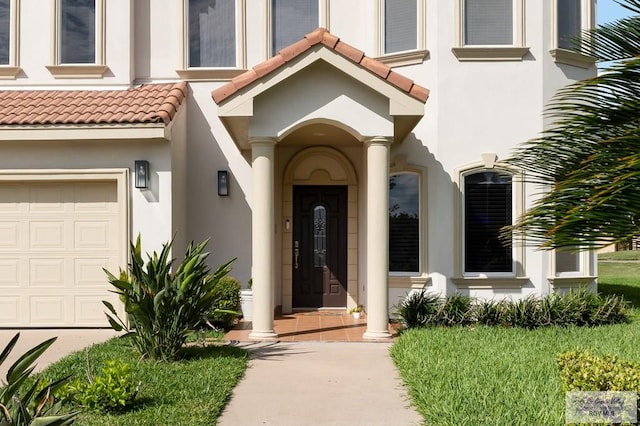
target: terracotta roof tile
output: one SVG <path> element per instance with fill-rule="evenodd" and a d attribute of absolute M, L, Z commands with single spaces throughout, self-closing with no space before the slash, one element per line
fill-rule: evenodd
<path fill-rule="evenodd" d="M 283 49 L 275 56 L 232 79 L 230 82 L 214 90 L 211 95 L 216 103 L 220 103 L 238 91 L 277 69 L 317 44 L 322 44 L 374 74 L 411 96 L 424 103 L 428 99 L 429 90 L 416 84 L 411 80 L 393 71 L 385 64 L 374 59 L 368 57 L 361 51 L 344 42 L 323 28 L 318 28 L 297 42 Z"/>
<path fill-rule="evenodd" d="M 111 90 L 107 91 L 95 90 L 40 90 L 0 91 L 0 125 L 82 124 L 160 123 L 168 124 L 172 120 L 187 94 L 187 82 L 162 84 L 148 84 L 125 90 Z"/>

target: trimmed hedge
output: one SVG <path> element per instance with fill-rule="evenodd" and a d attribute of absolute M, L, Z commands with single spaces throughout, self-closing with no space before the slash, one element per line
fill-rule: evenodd
<path fill-rule="evenodd" d="M 540 299 L 532 296 L 516 301 L 511 300 L 493 301 L 478 301 L 472 298 L 458 294 L 444 298 L 424 290 L 410 294 L 396 306 L 396 312 L 406 328 L 466 325 L 478 324 L 492 326 L 517 327 L 532 329 L 551 325 L 568 326 L 594 326 L 629 322 L 629 305 L 622 297 L 614 295 L 604 296 L 585 290 L 569 292 L 563 295 L 553 294 Z"/>
<path fill-rule="evenodd" d="M 232 276 L 227 275 L 219 280 L 213 289 L 214 295 L 211 308 L 208 312 L 207 317 L 210 322 L 217 327 L 226 329 L 233 325 L 234 320 L 238 317 L 240 310 L 240 297 L 241 285 L 238 279 Z M 239 313 L 236 315 L 224 312 L 213 312 L 216 310 L 233 311 Z"/>
<path fill-rule="evenodd" d="M 609 354 L 600 357 L 593 354 L 589 351 L 570 351 L 559 354 L 556 359 L 560 371 L 560 376 L 564 391 L 632 391 L 640 394 L 640 364 L 626 361 Z"/>

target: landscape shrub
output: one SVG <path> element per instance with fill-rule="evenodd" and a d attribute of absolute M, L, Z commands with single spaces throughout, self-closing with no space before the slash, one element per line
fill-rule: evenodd
<path fill-rule="evenodd" d="M 640 364 L 624 360 L 612 355 L 597 356 L 588 351 L 575 350 L 562 353 L 557 355 L 556 359 L 560 372 L 560 377 L 564 391 L 632 391 L 640 394 Z"/>
<path fill-rule="evenodd" d="M 410 294 L 396 306 L 396 312 L 406 328 L 413 328 L 431 326 L 446 326 L 478 324 L 493 326 L 515 327 L 531 329 L 554 325 L 565 326 L 571 325 L 580 326 L 594 326 L 629 322 L 629 305 L 622 297 L 613 295 L 604 296 L 585 290 L 569 292 L 563 295 L 554 294 L 541 298 L 531 296 L 515 301 L 511 300 L 493 301 L 478 301 L 466 296 L 458 294 L 443 298 L 424 289 Z"/>
<path fill-rule="evenodd" d="M 151 359 L 169 361 L 176 359 L 190 332 L 196 328 L 212 305 L 215 297 L 215 287 L 219 280 L 228 274 L 235 258 L 221 265 L 212 275 L 206 261 L 209 253 L 204 252 L 208 240 L 198 244 L 191 243 L 187 248 L 184 259 L 172 273 L 174 259 L 169 259 L 172 242 L 163 244 L 160 254 L 154 251 L 152 256 L 147 254 L 146 266 L 142 258 L 140 236 L 138 236 L 136 243 L 131 245 L 130 262 L 126 271 L 121 269 L 118 277 L 105 270 L 109 281 L 116 289 L 124 306 L 130 325 L 117 315 L 115 308 L 107 300 L 102 303 L 111 311 L 107 316 L 112 328 L 118 331 L 125 330 L 132 338 L 133 343 L 143 356 Z"/>
<path fill-rule="evenodd" d="M 7 370 L 6 378 L 0 382 L 0 425 L 7 426 L 37 425 L 41 426 L 56 425 L 72 425 L 79 412 L 62 413 L 62 401 L 55 401 L 54 394 L 71 379 L 69 375 L 50 383 L 45 383 L 41 378 L 37 379 L 30 385 L 25 384 L 35 367 L 34 363 L 53 343 L 57 338 L 53 337 L 24 352 Z M 19 339 L 20 333 L 17 333 L 0 353 L 0 366 L 4 362 L 12 351 Z M 23 393 L 23 386 L 27 388 Z"/>
<path fill-rule="evenodd" d="M 87 374 L 87 380 L 76 379 L 62 388 L 61 393 L 65 400 L 79 407 L 95 411 L 111 411 L 125 408 L 132 405 L 138 392 L 139 384 L 134 383 L 132 368 L 130 364 L 117 360 L 107 360 L 99 375 L 94 376 L 88 367 Z"/>
<path fill-rule="evenodd" d="M 223 276 L 216 284 L 213 289 L 214 295 L 211 308 L 206 315 L 209 321 L 217 327 L 225 329 L 232 325 L 235 318 L 237 318 L 240 310 L 240 298 L 241 284 L 235 277 L 229 276 Z"/>

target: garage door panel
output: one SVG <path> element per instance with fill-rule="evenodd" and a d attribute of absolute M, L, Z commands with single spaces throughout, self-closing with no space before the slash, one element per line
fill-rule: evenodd
<path fill-rule="evenodd" d="M 7 288 L 16 288 L 20 287 L 20 283 L 21 279 L 20 274 L 20 258 L 2 258 L 0 261 L 0 289 Z M 1 289 L 0 293 L 2 293 Z"/>
<path fill-rule="evenodd" d="M 121 238 L 125 224 L 122 208 L 119 204 L 116 181 L 57 182 L 0 182 L 0 327 L 83 326 L 108 326 L 101 300 L 109 300 L 119 309 L 120 303 L 116 295 L 112 294 L 103 267 L 113 272 L 123 265 L 127 242 Z"/>
<path fill-rule="evenodd" d="M 99 222 L 95 221 L 81 221 L 75 223 L 75 238 L 74 247 L 77 249 L 108 249 L 111 245 L 110 221 L 104 221 Z"/>
<path fill-rule="evenodd" d="M 105 288 L 105 275 L 103 268 L 110 270 L 117 270 L 117 264 L 114 269 L 114 263 L 112 259 L 105 257 L 100 257 L 98 258 L 90 258 L 74 259 L 75 267 L 75 278 L 74 282 L 76 288 L 86 288 L 88 287 Z"/>
<path fill-rule="evenodd" d="M 35 259 L 30 259 L 29 277 L 30 287 L 34 288 L 43 287 L 51 287 L 64 288 L 67 274 L 65 274 L 65 258 L 37 258 Z"/>
<path fill-rule="evenodd" d="M 30 296 L 30 323 L 40 325 L 61 325 L 65 324 L 66 297 L 60 295 L 51 295 L 47 296 Z"/>
<path fill-rule="evenodd" d="M 12 249 L 16 250 L 20 248 L 21 234 L 21 225 L 19 221 L 0 221 L 0 250 L 7 250 Z"/>
<path fill-rule="evenodd" d="M 65 226 L 64 222 L 44 221 L 35 221 L 30 223 L 30 248 L 35 249 L 52 249 L 50 248 L 64 249 L 65 245 L 64 244 Z"/>
<path fill-rule="evenodd" d="M 19 315 L 20 311 L 20 297 L 16 296 L 0 296 L 0 324 L 5 323 L 9 323 L 19 325 L 21 322 Z"/>

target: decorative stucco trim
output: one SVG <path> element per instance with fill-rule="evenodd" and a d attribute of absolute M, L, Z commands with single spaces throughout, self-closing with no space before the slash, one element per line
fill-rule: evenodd
<path fill-rule="evenodd" d="M 531 282 L 528 277 L 507 277 L 503 278 L 495 277 L 490 277 L 486 278 L 480 277 L 452 277 L 451 280 L 458 288 L 471 289 L 475 289 L 522 288 Z"/>
<path fill-rule="evenodd" d="M 177 70 L 175 71 L 182 80 L 192 81 L 197 80 L 220 81 L 227 81 L 245 72 L 247 69 L 237 69 L 215 68 L 190 68 Z"/>
<path fill-rule="evenodd" d="M 389 288 L 399 288 L 418 289 L 422 289 L 431 285 L 432 285 L 432 278 L 425 275 L 419 276 L 397 276 L 393 275 L 389 277 Z"/>
<path fill-rule="evenodd" d="M 570 289 L 587 287 L 598 278 L 595 276 L 585 276 L 583 277 L 548 277 L 547 279 L 551 286 L 555 289 Z"/>
<path fill-rule="evenodd" d="M 430 51 L 425 49 L 418 50 L 388 54 L 374 58 L 380 62 L 388 65 L 393 68 L 394 67 L 421 64 L 428 58 Z"/>
<path fill-rule="evenodd" d="M 529 47 L 502 47 L 504 46 L 488 47 L 465 46 L 463 47 L 453 47 L 452 51 L 459 61 L 521 61 L 529 51 Z"/>
<path fill-rule="evenodd" d="M 102 78 L 108 69 L 107 65 L 48 65 L 46 67 L 55 78 Z"/>
<path fill-rule="evenodd" d="M 597 60 L 593 57 L 569 50 L 560 48 L 556 48 L 549 51 L 551 55 L 556 63 L 565 64 L 585 69 L 589 69 L 595 66 Z"/>
<path fill-rule="evenodd" d="M 21 69 L 20 67 L 14 66 L 0 66 L 0 79 L 5 79 L 9 80 L 11 79 L 15 79 L 18 74 L 20 73 Z"/>

